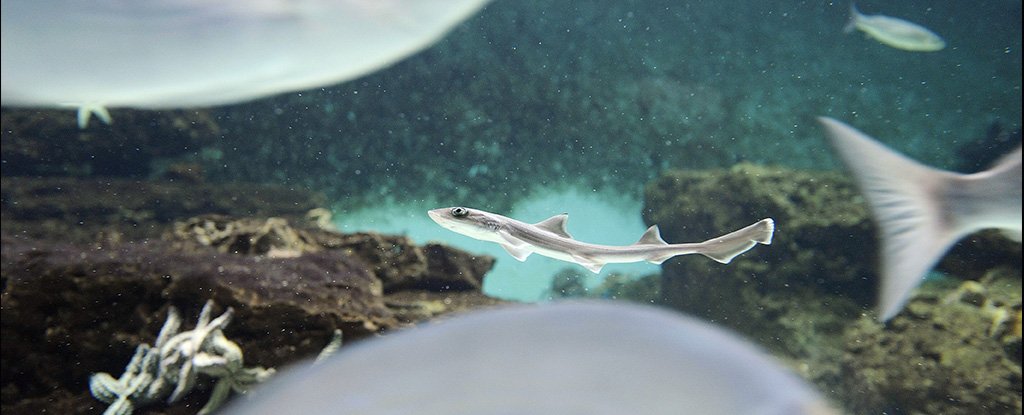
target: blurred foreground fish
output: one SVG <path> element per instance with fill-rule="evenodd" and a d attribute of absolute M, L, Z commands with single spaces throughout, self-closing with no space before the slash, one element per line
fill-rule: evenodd
<path fill-rule="evenodd" d="M 850 6 L 850 19 L 844 30 L 845 34 L 857 30 L 861 30 L 867 35 L 884 44 L 901 50 L 926 52 L 942 50 L 945 46 L 945 41 L 931 30 L 919 25 L 902 19 L 880 15 L 864 15 L 859 12 L 853 2 Z"/>
<path fill-rule="evenodd" d="M 427 211 L 430 218 L 447 229 L 476 239 L 497 243 L 518 261 L 524 261 L 533 253 L 581 265 L 597 274 L 606 263 L 628 263 L 644 261 L 659 264 L 675 256 L 689 254 L 701 254 L 722 263 L 728 263 L 735 257 L 750 249 L 758 243 L 770 245 L 774 230 L 773 219 L 764 219 L 743 229 L 701 243 L 669 244 L 663 240 L 657 225 L 650 226 L 637 243 L 626 246 L 597 245 L 577 241 L 566 230 L 567 214 L 560 214 L 534 224 L 529 224 L 496 214 L 464 207 L 452 207 Z"/>
<path fill-rule="evenodd" d="M 2 106 L 73 106 L 81 109 L 80 123 L 87 121 L 90 111 L 106 117 L 105 107 L 156 109 L 222 105 L 342 82 L 381 69 L 432 44 L 454 26 L 482 7 L 486 0 L 121 0 L 90 1 L 68 0 L 4 0 L 0 6 Z"/>
<path fill-rule="evenodd" d="M 253 399 L 227 409 L 227 414 L 447 414 L 641 414 L 764 415 L 837 414 L 813 389 L 747 341 L 701 321 L 656 308 L 617 302 L 571 302 L 540 305 L 519 305 L 475 312 L 344 347 L 319 365 L 304 364 L 291 369 L 249 393 Z"/>
<path fill-rule="evenodd" d="M 831 118 L 821 117 L 820 121 L 824 126 L 831 141 L 853 173 L 871 207 L 881 235 L 881 283 L 879 305 L 879 320 L 887 321 L 900 311 L 914 288 L 922 281 L 926 273 L 956 241 L 969 234 L 987 228 L 1002 229 L 1007 236 L 1020 242 L 1022 227 L 1022 152 L 1020 147 L 999 161 L 991 169 L 973 174 L 961 174 L 935 169 L 918 163 L 895 152 L 850 126 Z"/>

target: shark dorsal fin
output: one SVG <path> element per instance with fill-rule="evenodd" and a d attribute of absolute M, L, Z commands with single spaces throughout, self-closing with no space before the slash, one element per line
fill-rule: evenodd
<path fill-rule="evenodd" d="M 551 217 L 543 221 L 533 224 L 537 227 L 549 231 L 566 238 L 573 238 L 566 229 L 566 224 L 568 217 L 568 213 L 563 213 Z"/>
<path fill-rule="evenodd" d="M 662 239 L 659 229 L 657 225 L 653 225 L 648 228 L 639 240 L 633 245 L 667 245 L 668 243 Z"/>

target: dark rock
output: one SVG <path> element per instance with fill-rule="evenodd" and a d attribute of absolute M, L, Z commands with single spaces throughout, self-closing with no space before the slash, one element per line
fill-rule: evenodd
<path fill-rule="evenodd" d="M 972 280 L 977 280 L 981 278 L 990 270 L 1003 267 L 1022 269 L 1022 244 L 1004 236 L 1000 230 L 984 230 L 966 237 L 957 242 L 941 260 L 935 268 L 957 278 Z"/>
<path fill-rule="evenodd" d="M 984 136 L 964 142 L 957 147 L 954 170 L 963 173 L 975 173 L 989 168 L 1002 157 L 1021 146 L 1022 138 L 1022 133 L 1019 127 L 1007 130 L 1000 121 L 993 121 L 990 125 Z"/>
<path fill-rule="evenodd" d="M 236 219 L 223 215 L 203 215 L 175 223 L 173 231 L 165 235 L 164 238 L 176 241 L 180 249 L 191 251 L 202 250 L 207 247 L 214 247 L 217 252 L 252 255 L 265 255 L 272 258 L 296 257 L 308 252 L 319 252 L 323 248 L 309 231 L 291 227 L 286 219 L 276 217 L 268 218 L 244 218 Z"/>
<path fill-rule="evenodd" d="M 161 175 L 161 178 L 168 181 L 175 181 L 187 183 L 201 183 L 205 181 L 202 165 L 197 163 L 183 162 L 169 164 Z"/>
<path fill-rule="evenodd" d="M 364 234 L 345 235 L 309 224 L 294 226 L 284 218 L 234 218 L 223 215 L 201 215 L 172 224 L 154 225 L 150 234 L 162 229 L 163 238 L 148 238 L 129 242 L 110 240 L 80 244 L 37 240 L 25 236 L 28 232 L 8 233 L 6 208 L 0 271 L 2 278 L 2 400 L 5 413 L 93 413 L 104 406 L 89 396 L 87 381 L 93 372 L 121 373 L 137 344 L 153 342 L 172 304 L 183 312 L 184 321 L 194 320 L 203 303 L 212 299 L 220 308 L 233 307 L 236 315 L 224 334 L 243 348 L 247 364 L 275 368 L 315 354 L 329 341 L 335 328 L 343 331 L 346 343 L 444 314 L 501 303 L 480 293 L 483 276 L 493 266 L 494 258 L 480 257 L 439 245 L 417 246 L 404 237 Z M 173 413 L 182 405 L 202 405 L 210 385 L 200 384 L 197 392 L 175 407 L 151 409 L 157 413 Z M 10 221 L 24 227 L 31 208 Z M 39 206 L 39 201 L 28 196 L 25 204 Z M 106 205 L 96 202 L 97 209 L 108 209 Z M 98 216 L 88 210 L 82 216 Z"/>
<path fill-rule="evenodd" d="M 343 234 L 326 229 L 307 227 L 291 227 L 286 219 L 278 218 L 259 219 L 255 218 L 234 219 L 222 215 L 205 215 L 176 223 L 173 232 L 164 236 L 175 241 L 184 250 L 195 250 L 213 246 L 218 252 L 279 257 L 295 257 L 307 252 L 317 252 L 324 249 L 339 250 L 363 259 L 382 283 L 384 292 L 389 293 L 404 290 L 422 290 L 439 292 L 454 291 L 481 291 L 483 275 L 494 266 L 494 258 L 487 256 L 477 256 L 439 244 L 428 244 L 422 247 L 414 245 L 407 237 L 365 233 Z"/>
<path fill-rule="evenodd" d="M 220 306 L 236 308 L 236 317 L 227 334 L 244 348 L 247 360 L 265 366 L 277 366 L 316 352 L 329 338 L 334 328 L 341 328 L 352 341 L 401 324 L 382 302 L 380 283 L 359 259 L 337 251 L 305 254 L 302 258 L 270 259 L 264 257 L 220 254 L 213 250 L 184 254 L 162 241 L 123 244 L 117 248 L 99 250 L 69 246 L 43 246 L 16 238 L 3 238 L 3 382 L 5 390 L 4 402 L 63 389 L 88 393 L 86 385 L 90 372 L 103 371 L 120 373 L 137 343 L 152 342 L 166 315 L 166 306 L 173 304 L 184 312 L 188 322 L 209 298 Z"/>
<path fill-rule="evenodd" d="M 699 242 L 733 231 L 763 218 L 772 217 L 777 225 L 772 245 L 759 245 L 725 265 L 695 255 L 676 258 L 663 263 L 661 294 L 669 305 L 737 330 L 786 355 L 803 356 L 819 346 L 812 343 L 828 339 L 807 337 L 806 333 L 836 333 L 846 320 L 855 317 L 873 302 L 875 250 L 868 213 L 853 184 L 837 173 L 815 173 L 741 164 L 729 170 L 667 173 L 647 185 L 644 214 L 646 223 L 658 224 L 665 239 L 670 242 Z"/>
<path fill-rule="evenodd" d="M 5 233 L 22 235 L 41 240 L 55 236 L 60 240 L 87 243 L 103 241 L 135 240 L 160 237 L 168 225 L 183 218 L 206 214 L 217 214 L 239 216 L 274 216 L 302 219 L 310 210 L 326 204 L 324 197 L 316 193 L 279 186 L 234 183 L 230 184 L 205 184 L 159 181 L 144 181 L 120 179 L 100 179 L 3 177 L 0 201 L 3 214 L 0 219 Z"/>
<path fill-rule="evenodd" d="M 451 315 L 483 307 L 489 307 L 507 303 L 506 301 L 489 297 L 477 291 L 460 291 L 438 292 L 414 290 L 385 294 L 384 302 L 399 320 L 411 322 L 418 322 L 444 315 Z"/>
<path fill-rule="evenodd" d="M 416 283 L 409 286 L 410 289 L 425 289 L 431 291 L 438 291 L 465 290 L 480 291 L 483 287 L 483 275 L 492 268 L 495 262 L 495 258 L 488 256 L 479 256 L 443 245 L 435 243 L 427 243 L 423 249 L 428 265 L 425 275 Z"/>
<path fill-rule="evenodd" d="M 947 283 L 926 283 L 908 306 L 908 311 L 900 314 L 885 326 L 867 317 L 860 318 L 844 335 L 844 353 L 839 376 L 844 404 L 855 413 L 927 413 L 962 414 L 994 413 L 1021 414 L 1021 336 L 1020 332 L 1021 288 L 1019 269 L 1004 268 L 991 273 L 979 282 L 970 281 L 952 290 Z M 978 296 L 985 298 L 976 302 Z"/>
<path fill-rule="evenodd" d="M 645 221 L 659 224 L 665 239 L 671 242 L 703 241 L 769 216 L 776 220 L 776 236 L 771 246 L 757 246 L 725 266 L 700 257 L 681 257 L 663 263 L 661 296 L 671 306 L 735 329 L 787 359 L 797 362 L 793 367 L 853 413 L 1020 413 L 1021 366 L 1020 313 L 1020 247 L 997 232 L 979 232 L 964 239 L 948 253 L 936 269 L 950 273 L 944 283 L 928 282 L 916 293 L 904 311 L 885 327 L 874 320 L 873 306 L 877 283 L 875 230 L 866 205 L 849 178 L 837 172 L 806 172 L 741 164 L 725 172 L 671 172 L 650 183 L 646 190 Z"/>
<path fill-rule="evenodd" d="M 668 172 L 647 185 L 644 216 L 648 224 L 658 224 L 665 239 L 671 242 L 698 242 L 729 232 L 765 217 L 775 218 L 776 232 L 771 246 L 759 245 L 725 266 L 703 258 L 681 257 L 663 263 L 662 295 L 669 305 L 733 328 L 789 356 L 803 356 L 822 346 L 818 341 L 835 342 L 826 335 L 841 331 L 845 321 L 859 317 L 875 304 L 877 280 L 877 245 L 874 226 L 866 204 L 851 180 L 841 172 L 814 172 L 741 164 L 729 170 Z M 981 232 L 967 237 L 951 250 L 937 268 L 963 278 L 979 278 L 986 270 L 1003 266 L 1020 268 L 1020 245 L 1007 240 L 997 232 Z"/>
<path fill-rule="evenodd" d="M 320 241 L 325 247 L 344 250 L 367 260 L 383 283 L 384 291 L 389 293 L 401 290 L 459 291 L 468 290 L 482 290 L 482 276 L 494 266 L 494 258 L 487 256 L 477 256 L 437 244 L 428 244 L 422 248 L 415 247 L 407 237 L 362 233 L 345 235 L 320 233 Z"/>
<path fill-rule="evenodd" d="M 451 291 L 451 281 L 478 281 L 494 259 L 476 265 L 460 262 L 473 260 L 470 255 L 445 248 L 456 255 L 439 267 L 428 264 L 426 258 L 439 252 L 436 246 L 429 247 L 431 255 L 410 244 L 395 245 L 424 259 L 415 283 L 397 285 L 421 289 L 384 296 L 383 285 L 375 272 L 389 268 L 379 257 L 361 258 L 356 252 L 373 252 L 371 248 L 352 242 L 357 249 L 323 249 L 277 258 L 234 251 L 222 254 L 215 246 L 182 249 L 179 242 L 152 240 L 99 248 L 44 244 L 18 237 L 4 237 L 2 259 L 3 291 L 3 403 L 45 396 L 57 391 L 87 394 L 88 375 L 99 370 L 119 374 L 136 344 L 153 341 L 171 304 L 185 312 L 185 320 L 194 319 L 203 302 L 211 298 L 218 306 L 235 308 L 236 317 L 225 333 L 243 348 L 248 363 L 274 368 L 316 353 L 330 338 L 334 329 L 342 328 L 347 342 L 445 313 L 501 303 L 476 291 Z M 434 280 L 429 279 L 455 269 L 467 271 L 458 278 Z M 440 293 L 423 290 L 432 287 L 445 287 Z M 257 222 L 249 218 L 238 223 Z"/>
<path fill-rule="evenodd" d="M 639 277 L 614 273 L 608 275 L 597 287 L 591 288 L 586 286 L 587 275 L 578 268 L 564 268 L 555 275 L 547 294 L 549 299 L 564 298 L 595 298 L 621 300 L 650 304 L 658 304 L 664 302 L 660 293 L 661 285 L 661 274 L 646 275 Z"/>
<path fill-rule="evenodd" d="M 11 109 L 5 107 L 0 114 L 3 144 L 0 154 L 4 163 L 4 176 L 94 176 L 146 177 L 151 171 L 153 161 L 159 158 L 169 158 L 197 152 L 202 142 L 220 134 L 220 129 L 209 112 L 202 110 L 150 111 L 128 110 L 116 110 L 112 112 L 113 124 L 107 125 L 94 118 L 85 130 L 78 127 L 74 109 L 61 110 Z"/>

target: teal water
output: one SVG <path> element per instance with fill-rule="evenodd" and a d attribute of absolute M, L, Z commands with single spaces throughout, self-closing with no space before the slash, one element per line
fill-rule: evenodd
<path fill-rule="evenodd" d="M 575 265 L 534 254 L 524 262 L 517 261 L 496 244 L 477 240 L 451 232 L 437 225 L 425 215 L 426 210 L 438 207 L 424 204 L 408 204 L 377 207 L 344 214 L 336 219 L 335 224 L 342 232 L 369 231 L 407 235 L 418 243 L 436 241 L 478 254 L 490 255 L 498 259 L 495 266 L 484 282 L 484 292 L 495 297 L 528 302 L 548 299 L 553 277 L 560 271 L 569 268 L 589 274 L 587 286 L 596 286 L 608 275 L 617 274 L 635 277 L 658 272 L 659 266 L 646 263 L 622 264 L 609 264 L 597 275 Z M 635 213 L 641 210 L 640 200 L 621 199 L 616 195 L 605 193 L 584 193 L 574 190 L 535 194 L 518 202 L 509 216 L 529 223 L 538 222 L 558 213 L 570 211 L 569 231 L 577 239 L 587 242 L 611 245 L 627 245 L 635 242 L 646 229 L 640 217 Z"/>
<path fill-rule="evenodd" d="M 850 123 L 927 164 L 951 169 L 965 163 L 960 157 L 995 130 L 1009 132 L 1021 124 L 1020 2 L 997 0 L 971 3 L 898 2 L 858 3 L 864 13 L 896 16 L 927 26 L 945 38 L 949 46 L 940 52 L 916 53 L 895 49 L 856 33 L 841 33 L 849 15 L 846 2 L 785 1 L 659 2 L 495 2 L 429 49 L 387 69 L 346 84 L 220 109 L 218 122 L 228 131 L 221 140 L 206 144 L 224 155 L 206 167 L 211 176 L 227 179 L 268 180 L 323 190 L 340 203 L 357 205 L 365 201 L 433 199 L 443 205 L 464 204 L 504 212 L 531 191 L 564 185 L 637 194 L 640 186 L 663 169 L 728 167 L 741 160 L 802 168 L 836 168 L 836 161 L 813 117 L 827 115 Z"/>
<path fill-rule="evenodd" d="M 645 263 L 609 265 L 597 276 L 577 265 L 535 255 L 520 263 L 496 245 L 449 232 L 426 217 L 428 208 L 469 206 L 532 223 L 568 212 L 568 230 L 580 241 L 611 245 L 633 244 L 647 227 L 644 187 L 669 171 L 719 172 L 745 162 L 818 177 L 843 169 L 815 118 L 823 115 L 844 121 L 922 164 L 963 172 L 979 171 L 1020 144 L 1022 117 L 1022 37 L 1021 0 L 857 2 L 861 12 L 899 17 L 927 27 L 944 38 L 947 48 L 936 52 L 911 52 L 887 46 L 858 32 L 843 34 L 850 6 L 846 1 L 496 0 L 426 50 L 351 82 L 194 112 L 205 119 L 177 129 L 185 137 L 136 139 L 136 131 L 165 131 L 145 122 L 116 130 L 134 118 L 114 110 L 115 126 L 63 131 L 74 138 L 46 136 L 26 146 L 31 157 L 3 157 L 3 177 L 66 176 L 163 180 L 174 166 L 194 167 L 200 183 L 257 182 L 322 194 L 338 230 L 404 234 L 417 243 L 437 241 L 498 260 L 484 282 L 484 292 L 497 298 L 527 302 L 550 300 L 557 274 L 581 273 L 584 287 L 599 292 L 603 284 L 671 271 L 689 282 L 654 280 L 674 291 L 657 299 L 736 330 L 770 349 L 847 408 L 879 408 L 890 414 L 947 413 L 961 407 L 991 409 L 991 413 L 1020 413 L 1020 266 L 971 270 L 972 262 L 950 266 L 969 276 L 934 270 L 920 300 L 899 324 L 883 325 L 873 321 L 874 273 L 834 282 L 817 270 L 795 277 L 793 269 L 815 261 L 792 253 L 805 242 L 781 221 L 777 236 L 792 245 L 756 246 L 752 261 L 721 265 L 694 254 L 662 267 Z M 813 247 L 816 256 L 840 252 L 853 265 L 874 271 L 876 246 Z M 730 212 L 745 194 L 709 194 L 700 204 L 711 212 Z M 101 205 L 86 213 L 116 218 L 131 227 L 150 219 Z M 967 238 L 997 256 L 1020 247 L 1002 239 Z M 728 232 L 767 216 L 743 212 L 715 229 Z M 828 222 L 821 233 L 839 230 L 867 240 L 868 224 L 854 230 Z M 103 128 L 126 132 L 98 145 Z M 985 280 L 986 287 L 960 288 L 965 279 Z M 85 376 L 78 377 L 76 393 L 85 394 Z M 43 205 L 38 217 L 63 211 Z M 18 398 L 16 388 L 5 389 L 5 400 Z M 5 372 L 5 386 L 22 380 Z M 1005 265 L 1005 258 L 980 258 L 984 261 Z M 632 289 L 649 296 L 646 285 Z M 112 241 L 124 235 L 99 235 Z"/>
<path fill-rule="evenodd" d="M 592 228 L 587 222 L 604 224 L 594 243 L 631 243 L 644 228 L 637 219 L 641 186 L 664 169 L 726 168 L 741 161 L 814 169 L 836 169 L 836 161 L 813 117 L 826 114 L 850 123 L 924 163 L 947 169 L 978 170 L 1014 144 L 1010 133 L 1021 124 L 1020 2 L 984 1 L 969 9 L 934 2 L 858 3 L 863 13 L 897 16 L 926 26 L 946 38 L 947 49 L 930 53 L 909 52 L 886 46 L 860 33 L 842 34 L 848 15 L 847 3 L 794 1 L 764 2 L 498 2 L 458 28 L 434 47 L 388 69 L 345 85 L 224 109 L 222 122 L 233 129 L 231 136 L 273 136 L 260 147 L 233 145 L 210 171 L 225 178 L 266 179 L 324 190 L 337 205 L 343 229 L 406 232 L 416 240 L 437 239 L 500 259 L 487 288 L 493 295 L 524 300 L 536 299 L 558 264 L 538 257 L 519 265 L 498 248 L 450 233 L 434 225 L 421 213 L 428 208 L 464 204 L 532 222 L 568 211 L 571 231 L 583 236 Z M 597 203 L 549 198 L 566 187 Z M 604 209 L 600 199 L 632 209 Z"/>

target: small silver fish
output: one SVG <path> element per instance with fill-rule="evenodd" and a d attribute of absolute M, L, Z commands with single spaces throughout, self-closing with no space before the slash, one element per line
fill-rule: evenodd
<path fill-rule="evenodd" d="M 852 172 L 871 208 L 881 234 L 881 286 L 878 307 L 880 321 L 887 321 L 897 314 L 909 298 L 911 292 L 923 279 L 925 274 L 956 241 L 978 230 L 990 228 L 1002 229 L 1007 236 L 1020 242 L 1022 229 L 1022 151 L 1020 147 L 999 161 L 991 169 L 973 174 L 960 174 L 936 169 L 918 163 L 895 152 L 859 131 L 839 121 L 825 117 L 819 117 L 830 140 Z"/>
<path fill-rule="evenodd" d="M 815 390 L 749 342 L 699 320 L 657 308 L 612 301 L 591 301 L 507 306 L 465 314 L 341 348 L 339 352 L 316 365 L 305 364 L 288 370 L 248 393 L 251 398 L 226 409 L 226 414 L 338 414 L 387 415 L 593 414 L 810 415 L 838 414 Z"/>
<path fill-rule="evenodd" d="M 880 15 L 864 15 L 859 12 L 853 2 L 850 6 L 850 18 L 844 30 L 845 34 L 856 30 L 860 30 L 870 37 L 882 43 L 895 48 L 910 51 L 926 52 L 942 50 L 946 45 L 945 41 L 939 36 L 930 30 L 920 25 L 902 19 Z"/>
<path fill-rule="evenodd" d="M 577 241 L 566 230 L 567 214 L 560 214 L 534 224 L 529 224 L 496 214 L 464 207 L 453 207 L 430 210 L 427 215 L 438 224 L 453 231 L 476 239 L 497 243 L 518 261 L 524 261 L 533 253 L 581 265 L 597 274 L 606 263 L 628 263 L 644 261 L 659 264 L 675 256 L 689 254 L 701 254 L 722 263 L 729 263 L 733 258 L 759 244 L 771 244 L 774 229 L 773 219 L 764 219 L 743 229 L 701 243 L 669 244 L 663 240 L 657 225 L 651 226 L 634 245 L 614 246 L 592 244 Z"/>

